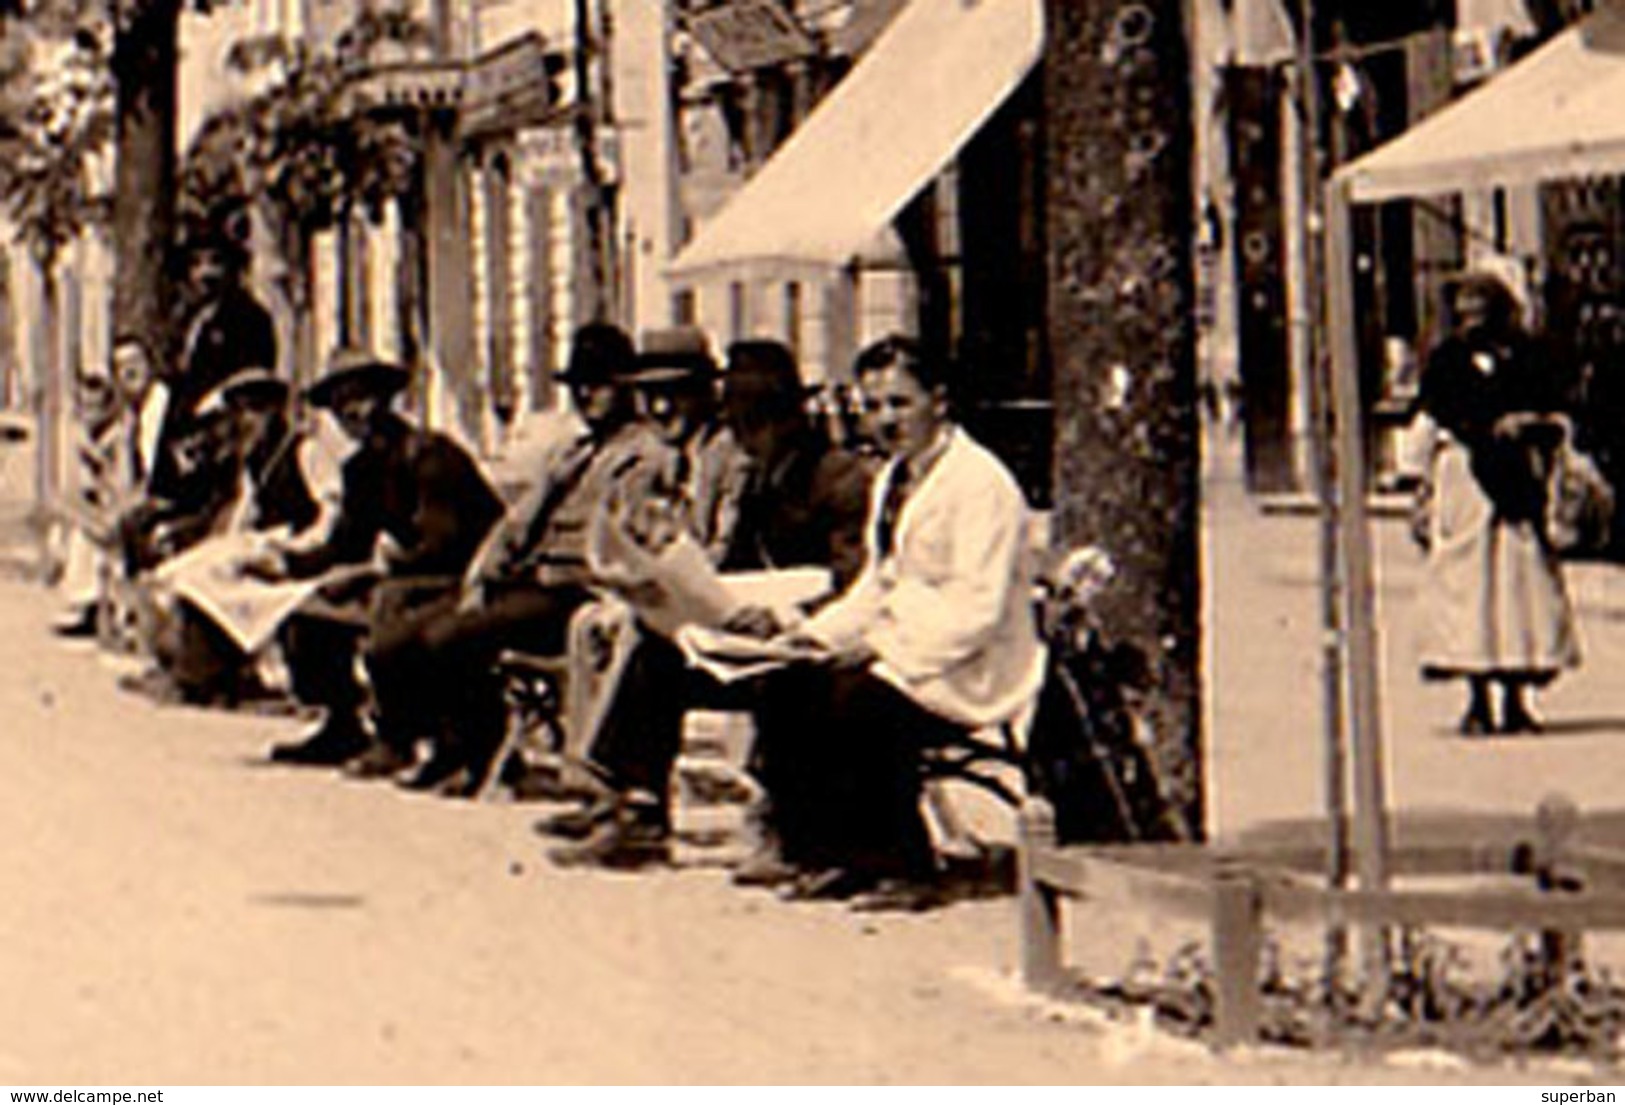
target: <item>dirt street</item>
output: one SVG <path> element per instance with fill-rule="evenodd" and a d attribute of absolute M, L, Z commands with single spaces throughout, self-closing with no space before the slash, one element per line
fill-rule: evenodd
<path fill-rule="evenodd" d="M 964 904 L 926 917 L 863 919 L 834 906 L 793 906 L 728 886 L 721 872 L 697 870 L 630 876 L 552 870 L 528 828 L 533 809 L 440 801 L 255 762 L 268 741 L 288 734 L 294 723 L 156 707 L 119 691 L 95 654 L 49 638 L 47 596 L 29 584 L 0 583 L 0 718 L 0 831 L 10 843 L 0 896 L 5 1002 L 0 1004 L 0 1082 L 23 1086 L 96 1083 L 990 1082 L 1459 1080 L 1461 1073 L 1359 1067 L 1334 1058 L 1223 1061 L 1131 1031 L 1063 1022 L 1022 999 L 1008 977 L 1016 956 L 1011 903 Z M 1079 909 L 1082 941 L 1124 923 Z M 1486 1081 L 1552 1074 L 1482 1071 Z"/>

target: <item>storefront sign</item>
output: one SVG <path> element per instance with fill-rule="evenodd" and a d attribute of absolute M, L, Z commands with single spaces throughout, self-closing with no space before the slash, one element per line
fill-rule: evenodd
<path fill-rule="evenodd" d="M 550 81 L 563 65 L 563 56 L 550 58 L 539 35 L 531 32 L 471 61 L 465 76 L 463 100 L 467 107 L 480 108 L 518 98 L 529 100 L 550 95 Z"/>
<path fill-rule="evenodd" d="M 690 32 L 724 69 L 737 72 L 772 66 L 814 54 L 817 48 L 813 39 L 779 0 L 727 0 L 721 5 L 686 15 L 687 25 Z"/>

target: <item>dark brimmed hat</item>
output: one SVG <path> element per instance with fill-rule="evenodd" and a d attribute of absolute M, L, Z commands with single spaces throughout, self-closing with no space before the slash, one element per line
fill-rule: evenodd
<path fill-rule="evenodd" d="M 806 398 L 818 390 L 803 382 L 792 351 L 782 343 L 770 340 L 748 340 L 734 343 L 728 347 L 727 365 L 722 384 L 724 402 L 732 406 L 768 408 L 775 413 L 799 408 Z"/>
<path fill-rule="evenodd" d="M 565 383 L 600 384 L 627 380 L 635 367 L 635 354 L 631 339 L 622 328 L 609 323 L 598 322 L 583 325 L 574 333 L 568 364 L 564 369 L 555 373 L 555 379 Z"/>
<path fill-rule="evenodd" d="M 341 393 L 356 390 L 389 398 L 405 389 L 411 375 L 406 368 L 368 351 L 359 349 L 341 349 L 333 354 L 326 374 L 306 389 L 305 395 L 310 404 L 317 407 L 331 407 Z"/>
<path fill-rule="evenodd" d="M 690 325 L 644 331 L 636 360 L 636 368 L 631 378 L 634 383 L 643 384 L 674 382 L 695 379 L 713 379 L 719 374 L 719 369 L 711 353 L 707 337 L 701 329 Z"/>
<path fill-rule="evenodd" d="M 261 400 L 269 403 L 286 404 L 291 390 L 289 384 L 265 368 L 251 367 L 240 370 L 215 387 L 202 398 L 197 405 L 197 411 L 205 412 L 218 408 L 224 408 L 236 402 Z"/>

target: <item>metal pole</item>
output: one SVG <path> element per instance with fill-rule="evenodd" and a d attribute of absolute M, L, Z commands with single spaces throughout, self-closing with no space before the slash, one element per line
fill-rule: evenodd
<path fill-rule="evenodd" d="M 1319 83 L 1315 67 L 1316 45 L 1313 0 L 1303 0 L 1298 38 L 1298 88 L 1301 112 L 1302 202 L 1307 227 L 1301 276 L 1307 312 L 1302 340 L 1307 350 L 1311 436 L 1319 509 L 1319 536 L 1322 632 L 1322 691 L 1325 752 L 1324 796 L 1328 830 L 1327 883 L 1332 890 L 1347 886 L 1350 870 L 1347 807 L 1347 749 L 1344 737 L 1345 716 L 1343 686 L 1343 628 L 1340 607 L 1341 577 L 1339 551 L 1340 511 L 1336 492 L 1337 458 L 1331 442 L 1328 361 L 1324 336 L 1331 324 L 1322 273 L 1324 224 L 1320 221 L 1326 169 L 1320 146 L 1322 117 Z M 1347 950 L 1346 929 L 1334 925 L 1326 933 L 1325 977 L 1329 986 L 1339 978 Z"/>
<path fill-rule="evenodd" d="M 1352 199 L 1348 182 L 1334 179 L 1326 190 L 1326 274 L 1331 346 L 1331 394 L 1340 514 L 1339 547 L 1344 571 L 1341 590 L 1350 744 L 1353 758 L 1355 863 L 1362 890 L 1379 890 L 1387 886 L 1388 834 L 1382 741 L 1379 658 L 1369 518 L 1366 506 L 1363 424 L 1360 402 L 1359 353 L 1354 325 L 1356 306 L 1353 282 Z M 1378 1010 L 1386 990 L 1387 972 L 1384 933 L 1375 928 L 1365 934 L 1363 1003 L 1369 1013 Z"/>

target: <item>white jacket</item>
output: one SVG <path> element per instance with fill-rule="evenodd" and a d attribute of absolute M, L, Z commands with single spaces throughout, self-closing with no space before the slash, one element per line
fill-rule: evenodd
<path fill-rule="evenodd" d="M 968 727 L 978 728 L 1014 719 L 1037 695 L 1044 675 L 1045 656 L 1033 619 L 1025 501 L 1013 478 L 992 454 L 958 428 L 950 428 L 947 450 L 903 502 L 891 555 L 880 559 L 876 538 L 880 510 L 896 463 L 887 466 L 873 482 L 867 531 L 868 556 L 864 569 L 846 593 L 806 624 L 805 632 L 834 648 L 865 643 L 879 655 L 873 672 L 927 710 Z"/>

